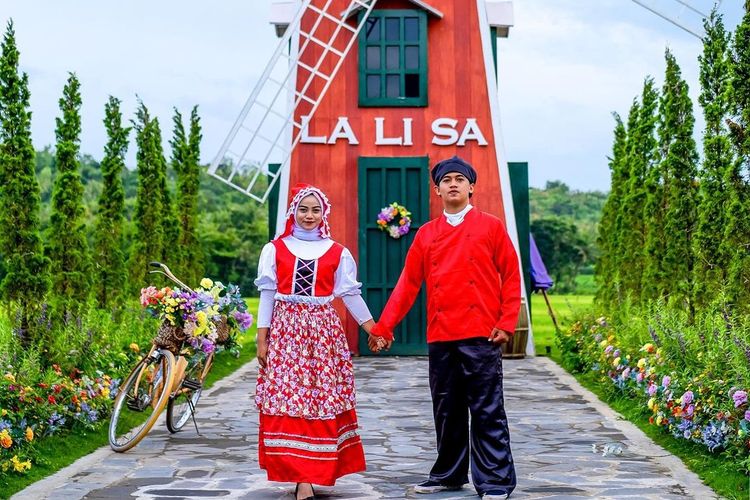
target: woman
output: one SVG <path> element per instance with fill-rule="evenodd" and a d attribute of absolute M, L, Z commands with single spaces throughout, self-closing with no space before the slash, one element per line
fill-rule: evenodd
<path fill-rule="evenodd" d="M 296 499 L 314 499 L 313 484 L 332 486 L 340 476 L 365 470 L 364 452 L 357 430 L 353 371 L 351 356 L 341 323 L 331 303 L 334 297 L 341 297 L 350 313 L 368 334 L 374 324 L 371 314 L 361 297 L 360 284 L 356 279 L 356 265 L 350 251 L 331 239 L 328 220 L 330 204 L 324 193 L 313 186 L 297 186 L 287 214 L 286 230 L 281 236 L 265 245 L 261 253 L 256 284 L 261 294 L 258 318 L 257 356 L 260 366 L 256 394 L 256 403 L 260 412 L 259 453 L 260 468 L 266 469 L 269 481 L 296 482 Z"/>

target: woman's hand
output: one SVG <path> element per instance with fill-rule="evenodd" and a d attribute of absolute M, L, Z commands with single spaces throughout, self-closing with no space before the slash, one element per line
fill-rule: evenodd
<path fill-rule="evenodd" d="M 360 326 L 365 330 L 365 332 L 369 334 L 367 335 L 371 334 L 372 329 L 375 325 L 375 323 L 373 319 L 369 319 Z"/>
<path fill-rule="evenodd" d="M 258 361 L 260 366 L 265 369 L 267 360 L 268 348 L 268 344 L 267 339 L 269 328 L 258 328 L 258 331 L 256 339 L 257 349 L 256 353 Z"/>

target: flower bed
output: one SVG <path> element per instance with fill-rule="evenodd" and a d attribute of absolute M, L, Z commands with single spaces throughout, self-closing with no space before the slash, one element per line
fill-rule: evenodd
<path fill-rule="evenodd" d="M 34 447 L 37 439 L 53 435 L 65 430 L 78 428 L 95 429 L 109 416 L 112 404 L 112 398 L 116 391 L 119 381 L 100 373 L 93 378 L 76 371 L 65 375 L 56 364 L 41 382 L 26 386 L 18 384 L 14 375 L 6 372 L 0 382 L 0 474 L 9 473 L 24 473 L 32 467 L 32 463 L 36 457 Z"/>
<path fill-rule="evenodd" d="M 678 439 L 701 444 L 711 453 L 723 453 L 736 460 L 747 470 L 750 463 L 750 408 L 748 404 L 748 389 L 721 376 L 711 362 L 697 363 L 698 367 L 685 365 L 681 359 L 666 352 L 660 344 L 662 340 L 654 331 L 650 331 L 652 341 L 633 345 L 603 318 L 590 317 L 576 322 L 569 331 L 559 334 L 557 339 L 563 353 L 563 364 L 572 371 L 582 373 L 594 373 L 602 380 L 611 383 L 610 388 L 632 399 L 634 405 L 640 406 L 648 417 L 649 423 Z M 699 361 L 704 355 L 701 351 L 694 354 Z M 687 341 L 678 339 L 678 345 Z"/>

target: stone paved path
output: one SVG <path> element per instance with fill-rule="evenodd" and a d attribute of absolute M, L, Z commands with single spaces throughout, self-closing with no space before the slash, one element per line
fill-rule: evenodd
<path fill-rule="evenodd" d="M 675 458 L 649 441 L 638 429 L 621 419 L 547 358 L 504 361 L 506 400 L 519 485 L 512 498 L 564 499 L 569 498 L 715 498 L 714 494 Z M 199 403 L 198 419 L 202 437 L 190 427 L 171 437 L 161 424 L 139 446 L 124 454 L 115 454 L 106 447 L 19 493 L 15 498 L 31 499 L 192 498 L 239 498 L 259 500 L 291 500 L 293 485 L 268 483 L 257 465 L 257 412 L 251 402 L 256 363 L 250 363 L 206 393 Z M 426 477 L 434 459 L 434 437 L 425 358 L 390 358 L 360 358 L 355 361 L 358 393 L 358 410 L 368 465 L 367 472 L 342 478 L 335 488 L 318 488 L 318 495 L 325 499 L 431 498 L 440 500 L 478 497 L 469 485 L 463 491 L 429 496 L 414 494 L 412 486 Z"/>

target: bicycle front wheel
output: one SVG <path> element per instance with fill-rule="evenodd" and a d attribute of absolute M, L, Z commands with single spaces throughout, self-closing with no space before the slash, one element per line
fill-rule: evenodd
<path fill-rule="evenodd" d="M 112 449 L 116 452 L 122 452 L 127 451 L 143 439 L 156 422 L 168 401 L 173 381 L 175 359 L 172 353 L 164 349 L 158 349 L 141 360 L 131 372 L 122 384 L 115 400 L 109 428 L 109 442 Z"/>
<path fill-rule="evenodd" d="M 175 393 L 170 396 L 167 406 L 166 426 L 171 433 L 175 433 L 182 429 L 194 413 L 196 405 L 201 396 L 204 382 L 212 364 L 213 358 L 213 352 L 205 358 L 191 362 L 185 371 L 185 375 L 181 385 Z"/>

